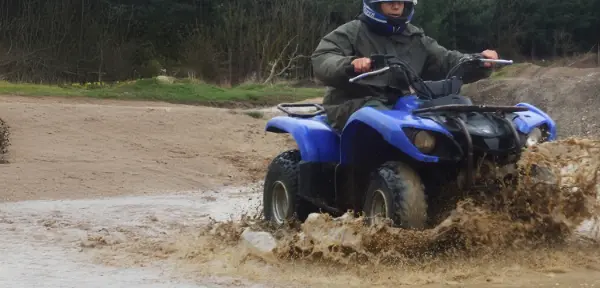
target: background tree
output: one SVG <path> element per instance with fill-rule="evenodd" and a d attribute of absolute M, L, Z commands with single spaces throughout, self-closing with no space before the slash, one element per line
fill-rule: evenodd
<path fill-rule="evenodd" d="M 194 76 L 214 83 L 235 84 L 249 80 L 267 82 L 277 78 L 294 79 L 307 79 L 313 75 L 308 58 L 322 36 L 359 14 L 362 0 L 219 0 L 2 0 L 0 4 L 0 78 L 15 81 L 55 82 L 76 81 L 111 81 L 153 76 L 163 73 L 178 76 Z M 600 25 L 600 0 L 502 0 L 423 0 L 417 7 L 415 23 L 448 48 L 474 53 L 493 46 L 504 56 L 519 60 L 559 57 L 589 51 L 600 39 L 596 32 Z"/>

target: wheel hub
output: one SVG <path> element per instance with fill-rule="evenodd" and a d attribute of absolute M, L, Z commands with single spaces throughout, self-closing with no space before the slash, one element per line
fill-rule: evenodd
<path fill-rule="evenodd" d="M 283 224 L 288 217 L 289 201 L 289 194 L 284 184 L 280 181 L 276 181 L 273 185 L 272 201 L 272 211 L 275 222 L 279 224 Z"/>
<path fill-rule="evenodd" d="M 387 200 L 384 194 L 381 190 L 376 190 L 374 193 L 371 204 L 370 215 L 366 215 L 371 219 L 369 219 L 371 224 L 379 224 L 383 219 L 381 218 L 386 218 L 387 212 Z"/>

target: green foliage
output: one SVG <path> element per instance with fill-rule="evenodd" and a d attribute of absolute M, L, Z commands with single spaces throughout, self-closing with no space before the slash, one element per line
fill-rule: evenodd
<path fill-rule="evenodd" d="M 164 83 L 153 78 L 131 81 L 110 83 L 96 82 L 90 82 L 82 84 L 76 83 L 68 85 L 46 85 L 0 81 L 0 94 L 6 94 L 32 96 L 82 96 L 107 99 L 140 100 L 155 100 L 173 103 L 190 104 L 210 104 L 220 106 L 235 102 L 247 103 L 255 105 L 272 105 L 287 101 L 298 101 L 323 96 L 324 90 L 319 88 L 295 88 L 285 84 L 267 85 L 242 85 L 230 88 L 225 88 L 188 79 L 177 79 L 172 83 Z"/>

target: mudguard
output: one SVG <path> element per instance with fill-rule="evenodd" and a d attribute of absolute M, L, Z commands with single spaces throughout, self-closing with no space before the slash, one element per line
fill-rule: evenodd
<path fill-rule="evenodd" d="M 266 131 L 276 133 L 288 133 L 292 135 L 298 145 L 301 155 L 303 161 L 312 162 L 338 162 L 340 157 L 339 148 L 340 139 L 337 133 L 328 125 L 323 120 L 325 116 L 318 116 L 306 119 L 283 116 L 276 116 L 268 121 L 266 125 Z"/>
<path fill-rule="evenodd" d="M 440 133 L 445 135 L 450 138 L 454 138 L 448 131 L 435 121 L 425 118 L 415 117 L 410 111 L 396 110 L 379 110 L 369 107 L 364 107 L 355 112 L 348 120 L 341 137 L 341 156 L 340 163 L 345 164 L 353 162 L 353 156 L 351 152 L 357 141 L 370 140 L 360 136 L 360 129 L 364 129 L 365 125 L 378 132 L 382 137 L 386 141 L 404 153 L 418 161 L 425 162 L 438 162 L 440 158 L 421 153 L 411 142 L 402 129 L 404 127 L 416 128 Z"/>
<path fill-rule="evenodd" d="M 548 141 L 552 141 L 556 139 L 556 127 L 555 123 L 548 115 L 538 108 L 530 104 L 526 103 L 519 103 L 514 106 L 526 107 L 531 111 L 519 112 L 515 112 L 519 117 L 514 119 L 513 121 L 518 131 L 526 134 L 530 133 L 532 129 L 541 125 L 545 124 L 549 127 L 549 132 Z"/>

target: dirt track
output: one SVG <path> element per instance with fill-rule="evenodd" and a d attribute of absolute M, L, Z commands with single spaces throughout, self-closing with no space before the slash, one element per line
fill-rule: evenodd
<path fill-rule="evenodd" d="M 576 258 L 558 253 L 537 257 L 522 255 L 519 261 L 502 261 L 487 265 L 485 260 L 478 263 L 462 263 L 469 268 L 461 269 L 456 263 L 438 266 L 427 271 L 400 271 L 376 274 L 389 279 L 373 279 L 366 268 L 344 272 L 338 267 L 301 266 L 291 269 L 240 258 L 236 250 L 227 250 L 225 255 L 200 255 L 211 262 L 194 263 L 180 260 L 199 258 L 193 248 L 169 250 L 169 241 L 189 241 L 194 230 L 205 225 L 209 218 L 226 219 L 229 213 L 236 215 L 259 202 L 258 188 L 247 188 L 247 183 L 259 181 L 270 158 L 291 145 L 287 138 L 263 133 L 265 121 L 225 110 L 159 103 L 0 96 L 0 116 L 10 125 L 12 136 L 8 164 L 0 164 L 0 196 L 5 203 L 0 203 L 0 248 L 4 256 L 0 263 L 0 286 L 11 287 L 25 283 L 35 287 L 173 287 L 203 287 L 199 283 L 219 287 L 244 286 L 252 283 L 293 284 L 299 287 L 342 287 L 399 283 L 433 287 L 448 285 L 459 287 L 600 287 L 600 262 L 591 259 L 595 252 L 581 252 Z M 80 199 L 76 201 L 26 201 L 24 200 L 50 200 Z M 124 256 L 123 251 L 130 252 L 140 257 Z M 184 253 L 173 257 L 174 250 Z"/>
<path fill-rule="evenodd" d="M 0 198 L 5 201 L 41 199 L 67 199 L 134 194 L 148 194 L 197 189 L 207 189 L 228 185 L 238 185 L 262 178 L 261 173 L 248 173 L 263 168 L 269 160 L 286 142 L 285 138 L 264 133 L 264 122 L 243 114 L 236 115 L 226 110 L 147 102 L 127 102 L 78 99 L 7 97 L 1 96 L 0 101 L 0 115 L 11 127 L 11 145 L 8 156 L 9 165 L 0 165 L 0 181 L 3 185 Z"/>

